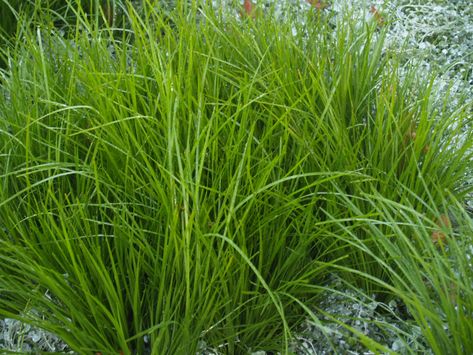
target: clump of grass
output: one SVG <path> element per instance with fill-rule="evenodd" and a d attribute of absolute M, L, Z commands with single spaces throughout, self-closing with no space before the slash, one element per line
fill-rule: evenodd
<path fill-rule="evenodd" d="M 382 51 L 384 33 L 375 24 L 360 26 L 341 18 L 335 28 L 322 12 L 308 12 L 304 30 L 293 34 L 293 24 L 277 22 L 270 16 L 222 21 L 206 8 L 181 4 L 164 18 L 158 5 L 145 1 L 140 13 L 131 6 L 122 6 L 129 28 L 118 36 L 112 27 L 97 23 L 73 7 L 78 23 L 64 37 L 52 29 L 21 28 L 25 41 L 18 42 L 3 73 L 0 102 L 2 147 L 0 151 L 0 236 L 2 269 L 0 273 L 0 314 L 55 332 L 76 352 L 142 352 L 196 353 L 201 339 L 213 346 L 224 344 L 226 353 L 242 353 L 251 348 L 288 352 L 293 329 L 307 316 L 317 320 L 313 310 L 328 274 L 336 270 L 352 285 L 390 297 L 401 297 L 424 332 L 432 348 L 439 354 L 451 345 L 466 352 L 473 331 L 467 323 L 473 309 L 471 274 L 459 245 L 469 242 L 471 227 L 460 203 L 468 191 L 465 174 L 471 169 L 471 131 L 463 131 L 468 119 L 468 107 L 461 107 L 449 116 L 429 103 L 431 79 L 417 84 L 409 75 L 401 82 L 397 60 Z M 434 222 L 448 212 L 461 221 L 458 231 Z M 361 342 L 371 350 L 386 350 L 381 344 L 355 331 Z M 434 244 L 430 235 L 441 228 L 449 245 Z M 453 304 L 446 291 L 451 283 L 458 289 Z M 452 337 L 440 333 L 444 318 L 450 326 Z"/>

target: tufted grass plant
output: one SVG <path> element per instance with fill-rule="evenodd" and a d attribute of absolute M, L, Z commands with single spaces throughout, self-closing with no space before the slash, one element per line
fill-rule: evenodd
<path fill-rule="evenodd" d="M 227 354 L 245 353 L 255 348 L 290 353 L 290 342 L 297 327 L 306 316 L 318 322 L 314 310 L 329 274 L 335 272 L 367 296 L 375 292 L 385 299 L 401 298 L 436 354 L 443 354 L 452 344 L 457 351 L 468 352 L 473 308 L 472 273 L 462 246 L 471 243 L 472 225 L 461 203 L 469 189 L 467 175 L 471 170 L 471 134 L 468 104 L 448 116 L 430 102 L 432 77 L 418 83 L 413 74 L 401 80 L 395 53 L 383 52 L 384 31 L 373 24 L 357 24 L 347 16 L 334 27 L 328 16 L 316 11 L 307 13 L 306 27 L 295 33 L 292 22 L 277 22 L 270 16 L 221 20 L 209 7 L 180 4 L 164 17 L 158 5 L 147 0 L 139 12 L 130 4 L 121 6 L 129 28 L 118 33 L 113 27 L 91 20 L 79 7 L 69 9 L 77 19 L 65 36 L 54 28 L 29 26 L 27 19 L 22 20 L 23 41 L 17 41 L 2 75 L 0 102 L 0 315 L 30 323 L 57 334 L 77 353 L 145 353 L 189 354 L 198 352 L 203 341 Z M 386 352 L 387 348 L 353 329 L 358 340 L 371 350 Z M 456 227 L 436 223 L 446 213 L 458 222 Z M 440 243 L 431 240 L 434 232 L 443 233 Z M 446 321 L 453 336 L 441 332 Z M 452 303 L 448 290 L 457 289 Z"/>

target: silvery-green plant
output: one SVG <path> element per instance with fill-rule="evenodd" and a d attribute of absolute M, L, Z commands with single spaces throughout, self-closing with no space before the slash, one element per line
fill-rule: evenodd
<path fill-rule="evenodd" d="M 0 320 L 0 349 L 5 350 L 28 353 L 40 351 L 47 352 L 59 352 L 67 350 L 67 345 L 55 335 L 16 320 L 7 318 Z"/>

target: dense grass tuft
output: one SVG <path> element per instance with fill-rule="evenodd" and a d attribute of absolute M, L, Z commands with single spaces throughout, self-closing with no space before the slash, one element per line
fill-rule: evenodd
<path fill-rule="evenodd" d="M 312 318 L 329 273 L 337 272 L 350 284 L 368 294 L 377 293 L 385 300 L 400 297 L 437 354 L 472 351 L 473 276 L 463 248 L 471 243 L 473 226 L 461 203 L 469 190 L 467 175 L 471 171 L 472 133 L 468 125 L 470 107 L 466 104 L 450 115 L 430 103 L 432 77 L 419 82 L 412 71 L 400 81 L 396 54 L 383 51 L 384 31 L 374 24 L 355 24 L 346 17 L 336 24 L 318 11 L 308 12 L 305 27 L 295 31 L 291 22 L 281 23 L 267 16 L 256 19 L 219 19 L 211 9 L 180 4 L 165 16 L 158 6 L 145 1 L 141 10 L 122 4 L 122 27 L 107 26 L 107 21 L 95 21 L 77 6 L 68 9 L 76 18 L 65 33 L 54 28 L 29 26 L 25 18 L 20 29 L 23 38 L 7 53 L 9 66 L 2 73 L 0 104 L 0 251 L 0 314 L 34 324 L 60 335 L 75 352 L 143 353 L 148 346 L 155 353 L 196 353 L 200 339 L 213 346 L 224 344 L 226 354 L 246 353 L 250 348 L 288 352 L 293 330 L 306 317 Z M 369 350 L 386 349 L 363 334 L 356 334 Z"/>

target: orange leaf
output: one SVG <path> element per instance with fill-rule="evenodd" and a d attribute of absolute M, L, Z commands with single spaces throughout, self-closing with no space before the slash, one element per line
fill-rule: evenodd
<path fill-rule="evenodd" d="M 447 229 L 451 228 L 451 223 L 450 219 L 447 214 L 442 214 L 436 222 L 437 226 L 444 230 Z M 442 231 L 438 230 L 432 233 L 431 237 L 433 242 L 435 243 L 442 242 L 446 242 L 446 235 L 447 234 Z"/>
<path fill-rule="evenodd" d="M 327 3 L 323 2 L 320 0 L 307 0 L 308 4 L 309 3 L 318 10 L 322 10 L 328 7 L 329 5 Z"/>
<path fill-rule="evenodd" d="M 370 13 L 372 13 L 378 24 L 380 26 L 384 24 L 384 18 L 374 5 L 371 5 L 370 9 Z"/>
<path fill-rule="evenodd" d="M 249 17 L 254 18 L 256 17 L 256 8 L 255 4 L 253 4 L 251 0 L 244 0 L 243 6 L 243 10 L 244 10 L 241 14 L 242 16 L 245 15 Z"/>
<path fill-rule="evenodd" d="M 451 228 L 451 222 L 447 214 L 442 214 L 437 221 L 437 225 L 442 228 Z"/>
<path fill-rule="evenodd" d="M 446 234 L 440 231 L 434 231 L 431 236 L 433 242 L 436 243 L 440 242 L 445 242 L 446 238 Z"/>

